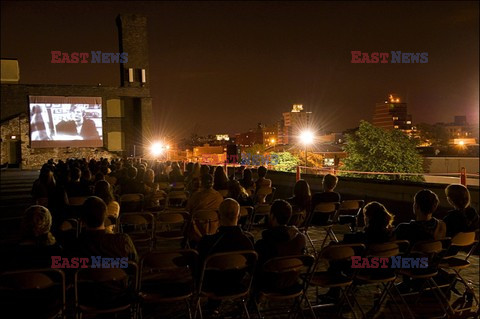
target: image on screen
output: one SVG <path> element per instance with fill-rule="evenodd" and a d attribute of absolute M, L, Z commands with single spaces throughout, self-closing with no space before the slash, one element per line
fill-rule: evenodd
<path fill-rule="evenodd" d="M 74 97 L 44 96 L 30 96 L 29 99 L 31 148 L 59 147 L 102 147 L 103 143 L 102 134 L 103 134 L 102 123 L 102 105 L 100 97 Z"/>

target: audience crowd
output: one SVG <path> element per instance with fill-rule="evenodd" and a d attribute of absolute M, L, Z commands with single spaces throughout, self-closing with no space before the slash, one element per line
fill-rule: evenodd
<path fill-rule="evenodd" d="M 342 202 L 342 195 L 335 191 L 338 181 L 336 176 L 329 174 L 324 176 L 322 184 L 323 190 L 312 194 L 309 183 L 304 180 L 297 181 L 293 188 L 292 197 L 273 200 L 272 180 L 267 178 L 267 168 L 258 167 L 256 180 L 251 170 L 243 167 L 229 176 L 223 167 L 210 167 L 199 163 L 153 162 L 127 159 L 101 160 L 69 159 L 56 162 L 51 160 L 44 164 L 32 188 L 33 205 L 25 211 L 22 224 L 22 240 L 12 248 L 10 261 L 3 263 L 3 270 L 16 270 L 24 268 L 50 268 L 52 263 L 51 256 L 82 257 L 98 256 L 115 258 L 124 257 L 139 264 L 143 253 L 136 242 L 136 237 L 128 234 L 129 227 L 121 227 L 119 220 L 125 213 L 121 197 L 128 194 L 141 194 L 143 199 L 142 211 L 151 213 L 154 217 L 170 209 L 183 210 L 189 213 L 188 225 L 183 230 L 186 237 L 177 248 L 195 248 L 198 252 L 201 265 L 211 254 L 234 251 L 255 250 L 258 255 L 257 271 L 260 277 L 264 263 L 276 257 L 302 255 L 311 252 L 305 229 L 314 225 L 323 225 L 337 222 L 338 216 L 327 215 L 315 216 L 315 208 L 319 203 Z M 445 195 L 452 208 L 443 219 L 438 218 L 436 213 L 439 203 L 438 195 L 426 188 L 417 192 L 412 203 L 415 220 L 395 226 L 395 216 L 380 203 L 375 201 L 366 204 L 358 213 L 359 223 L 336 244 L 360 243 L 367 246 L 400 240 L 406 240 L 412 245 L 420 241 L 452 238 L 459 233 L 476 231 L 479 227 L 479 214 L 470 204 L 470 195 L 467 188 L 459 184 L 451 184 L 445 190 Z M 207 231 L 195 223 L 194 215 L 206 211 L 217 211 L 218 220 L 208 220 L 211 224 Z M 211 289 L 223 291 L 236 288 L 224 284 L 232 278 L 208 283 Z M 257 209 L 267 206 L 268 210 L 264 226 L 253 217 Z M 248 230 L 259 225 L 264 228 L 258 241 Z M 270 188 L 266 200 L 259 202 L 256 194 Z M 218 302 L 209 301 L 209 309 L 217 309 Z M 328 294 L 338 297 L 339 290 L 332 289 Z M 197 236 L 189 237 L 189 231 L 196 228 Z M 244 277 L 237 274 L 238 286 Z M 257 280 L 254 284 L 256 290 L 260 284 Z M 74 229 L 74 235 L 65 235 Z"/>

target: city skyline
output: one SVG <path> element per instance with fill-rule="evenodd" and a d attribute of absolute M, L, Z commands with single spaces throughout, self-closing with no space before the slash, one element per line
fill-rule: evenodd
<path fill-rule="evenodd" d="M 478 3 L 470 2 L 373 3 L 287 3 L 283 2 L 247 3 L 167 3 L 143 2 L 134 4 L 105 2 L 60 3 L 2 2 L 1 58 L 18 58 L 20 66 L 20 83 L 119 85 L 119 64 L 51 64 L 51 51 L 76 52 L 118 52 L 118 33 L 115 28 L 115 16 L 125 12 L 144 14 L 148 20 L 149 58 L 150 62 L 149 79 L 153 101 L 155 134 L 185 137 L 191 134 L 227 133 L 232 134 L 246 131 L 257 123 L 271 124 L 280 119 L 283 112 L 288 112 L 293 104 L 303 104 L 306 111 L 311 111 L 321 131 L 340 131 L 358 126 L 360 119 L 372 121 L 375 105 L 391 93 L 399 94 L 407 104 L 414 123 L 452 122 L 454 115 L 466 115 L 469 122 L 478 124 Z M 428 52 L 428 63 L 392 64 L 351 63 L 352 51 L 371 52 Z"/>

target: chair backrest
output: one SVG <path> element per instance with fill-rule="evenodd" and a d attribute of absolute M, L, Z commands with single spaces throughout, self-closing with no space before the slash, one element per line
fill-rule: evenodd
<path fill-rule="evenodd" d="M 66 301 L 65 274 L 61 269 L 33 269 L 7 272 L 0 274 L 0 316 L 4 318 L 10 318 L 14 313 L 16 318 L 52 317 L 57 314 L 64 317 L 65 313 Z"/>
<path fill-rule="evenodd" d="M 77 309 L 101 309 L 106 312 L 110 309 L 112 310 L 133 305 L 135 301 L 134 297 L 138 288 L 138 267 L 135 262 L 129 261 L 125 264 L 126 268 L 79 268 L 75 273 L 74 279 L 75 301 Z"/>
<path fill-rule="evenodd" d="M 279 290 L 288 288 L 299 283 L 300 276 L 303 274 L 309 274 L 313 265 L 314 265 L 315 259 L 313 255 L 295 255 L 293 256 L 286 256 L 273 258 L 265 262 L 263 266 L 262 281 L 268 290 L 273 289 L 277 289 Z"/>
<path fill-rule="evenodd" d="M 451 241 L 451 245 L 453 246 L 464 247 L 472 245 L 477 242 L 476 238 L 477 232 L 460 232 L 453 237 Z"/>
<path fill-rule="evenodd" d="M 350 211 L 358 213 L 363 207 L 364 205 L 364 200 L 343 200 L 341 203 L 340 207 L 340 211 Z"/>
<path fill-rule="evenodd" d="M 389 257 L 396 256 L 403 252 L 405 252 L 408 248 L 409 242 L 405 240 L 398 240 L 389 242 L 372 244 L 368 245 L 368 248 L 366 254 L 371 257 Z"/>
<path fill-rule="evenodd" d="M 216 233 L 220 225 L 219 221 L 219 217 L 217 211 L 211 210 L 199 210 L 194 212 L 191 216 L 191 220 L 187 236 L 191 240 L 198 242 L 203 236 L 207 235 L 211 235 Z"/>
<path fill-rule="evenodd" d="M 141 260 L 140 269 L 140 278 L 139 287 L 141 291 L 154 291 L 159 285 L 166 284 L 170 285 L 178 283 L 183 287 L 185 287 L 185 283 L 190 283 L 191 290 L 184 293 L 189 294 L 193 294 L 194 290 L 194 277 L 198 268 L 198 254 L 195 250 L 185 249 L 186 250 L 163 251 L 159 251 L 147 253 Z"/>
<path fill-rule="evenodd" d="M 323 260 L 327 262 L 345 260 L 347 260 L 354 256 L 362 254 L 366 247 L 362 244 L 331 244 L 331 245 L 324 247 L 320 252 L 318 256 L 318 260 Z"/>
<path fill-rule="evenodd" d="M 170 189 L 170 184 L 167 182 L 159 182 L 158 185 L 160 190 L 167 191 Z"/>
<path fill-rule="evenodd" d="M 153 240 L 154 236 L 155 228 L 155 220 L 153 214 L 141 212 L 135 213 L 124 213 L 119 215 L 118 221 L 120 228 L 121 232 L 129 234 L 139 233 L 143 233 L 149 236 L 147 237 L 143 237 L 138 240 L 134 237 L 131 238 L 133 242 Z"/>
<path fill-rule="evenodd" d="M 144 195 L 140 193 L 136 193 L 134 194 L 124 194 L 120 196 L 120 199 L 121 213 L 128 212 L 138 212 L 143 210 L 144 200 Z"/>
<path fill-rule="evenodd" d="M 306 226 L 307 227 L 313 224 L 317 225 L 321 225 L 326 223 L 330 220 L 334 219 L 337 213 L 340 206 L 340 202 L 324 202 L 316 205 L 313 209 L 312 213 L 307 217 Z"/>
<path fill-rule="evenodd" d="M 173 189 L 168 193 L 166 201 L 166 207 L 181 207 L 185 206 L 186 203 L 188 198 L 188 192 L 186 192 L 182 190 L 173 190 Z"/>
<path fill-rule="evenodd" d="M 229 287 L 235 289 L 237 294 L 248 294 L 252 283 L 254 272 L 258 258 L 258 256 L 256 252 L 252 250 L 245 250 L 241 251 L 237 251 L 218 253 L 208 256 L 203 265 L 199 283 L 199 291 L 202 292 L 207 285 L 209 288 L 222 286 L 223 287 Z M 248 278 L 245 285 L 241 285 L 241 282 L 245 283 L 245 278 L 247 274 Z M 233 275 L 235 273 L 238 275 Z"/>
<path fill-rule="evenodd" d="M 68 197 L 68 204 L 71 206 L 79 206 L 83 205 L 83 204 L 88 197 L 84 196 L 79 196 L 77 197 Z"/>

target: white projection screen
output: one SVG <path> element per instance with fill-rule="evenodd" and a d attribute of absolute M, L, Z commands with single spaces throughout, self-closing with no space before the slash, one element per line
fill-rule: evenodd
<path fill-rule="evenodd" d="M 75 97 L 53 96 L 29 96 L 30 128 L 30 139 L 32 148 L 78 147 L 103 147 L 102 111 L 102 97 Z"/>

